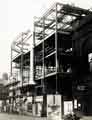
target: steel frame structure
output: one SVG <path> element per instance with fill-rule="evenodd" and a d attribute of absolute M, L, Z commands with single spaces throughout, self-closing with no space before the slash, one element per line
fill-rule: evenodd
<path fill-rule="evenodd" d="M 58 82 L 59 77 L 63 76 L 64 77 L 70 75 L 69 78 L 71 75 L 71 71 L 68 75 L 66 71 L 68 70 L 63 71 L 61 70 L 62 66 L 60 69 L 60 59 L 61 61 L 62 55 L 60 54 L 64 54 L 66 57 L 68 53 L 68 56 L 72 57 L 73 49 L 73 42 L 71 38 L 72 35 L 76 30 L 80 23 L 80 19 L 81 21 L 85 16 L 90 14 L 91 12 L 88 10 L 83 9 L 78 7 L 72 6 L 67 4 L 55 3 L 41 18 L 37 17 L 36 16 L 34 22 L 33 41 L 33 68 L 34 80 L 37 84 L 35 85 L 35 91 L 33 98 L 35 104 L 35 97 L 38 95 L 40 95 L 36 93 L 40 91 L 38 90 L 36 90 L 40 88 L 42 90 L 40 94 L 41 95 L 43 95 L 43 100 L 44 98 L 45 102 L 43 101 L 44 106 L 46 107 L 46 87 L 45 89 L 47 82 L 46 84 L 46 79 L 48 79 L 48 82 L 51 76 L 55 76 L 53 78 L 55 81 L 54 85 L 55 83 L 54 90 L 55 88 L 54 94 L 58 94 L 59 89 Z M 16 69 L 20 70 L 21 76 L 21 87 L 23 87 L 23 83 L 24 75 L 23 71 L 27 69 L 28 71 L 29 69 L 29 63 L 26 67 L 24 64 L 28 64 L 25 62 L 30 61 L 30 58 L 27 58 L 25 57 L 25 61 L 23 56 L 26 56 L 29 50 L 28 48 L 29 44 L 27 41 L 32 35 L 28 30 L 26 33 L 24 32 L 19 35 L 13 42 L 11 46 L 11 76 L 13 76 L 13 72 L 14 68 L 18 68 Z M 60 41 L 65 41 L 60 39 L 64 37 L 66 37 L 63 39 L 67 39 L 66 43 L 61 43 L 65 45 L 63 47 L 59 45 Z M 67 66 L 70 68 L 70 63 L 69 66 L 68 65 L 64 68 L 65 70 Z M 13 65 L 14 62 L 17 63 L 19 64 Z M 62 51 L 62 49 L 65 49 L 65 52 Z M 47 112 L 46 111 L 45 108 L 43 111 Z M 59 73 L 61 76 L 58 77 Z M 62 107 L 62 111 L 63 113 L 63 109 Z M 40 80 L 41 82 L 38 81 Z"/>
<path fill-rule="evenodd" d="M 66 4 L 56 3 L 40 18 L 35 17 L 34 24 L 34 38 L 33 36 L 34 47 L 35 47 L 41 44 L 42 42 L 42 55 L 43 61 L 42 59 L 43 63 L 42 62 L 43 66 L 43 73 L 42 77 L 44 80 L 45 76 L 45 64 L 44 66 L 45 58 L 44 60 L 45 48 L 44 41 L 50 37 L 51 35 L 55 33 L 55 58 L 56 60 L 55 64 L 56 68 L 55 71 L 57 75 L 58 71 L 58 44 L 57 46 L 58 42 L 57 43 L 58 39 L 58 33 L 62 33 L 68 35 L 72 34 L 76 29 L 78 26 L 80 20 L 87 15 L 91 13 L 89 12 L 91 11 L 87 10 L 77 7 Z M 56 90 L 57 88 L 57 82 L 56 83 Z M 57 77 L 56 76 L 56 81 L 57 81 Z M 44 83 L 43 81 L 43 85 L 44 87 Z"/>
<path fill-rule="evenodd" d="M 35 44 L 37 39 L 38 40 L 40 41 L 45 38 L 46 40 L 46 36 L 47 38 L 50 34 L 51 36 L 51 33 L 55 32 L 55 28 L 58 32 L 63 32 L 67 34 L 68 34 L 76 29 L 76 26 L 75 25 L 79 23 L 77 23 L 80 18 L 81 20 L 81 17 L 83 17 L 89 14 L 90 12 L 91 11 L 87 10 L 73 6 L 66 4 L 68 5 L 57 3 L 53 5 L 41 18 L 35 17 L 34 24 L 34 28 L 35 36 L 34 40 Z"/>
<path fill-rule="evenodd" d="M 34 32 L 33 36 L 34 50 L 34 79 L 38 84 L 39 78 L 41 81 L 40 87 L 39 85 L 38 88 L 41 87 L 43 96 L 43 98 L 46 93 L 46 88 L 45 90 L 46 82 L 45 80 L 47 76 L 48 78 L 54 74 L 55 74 L 55 93 L 58 94 L 58 73 L 60 73 L 59 62 L 59 54 L 63 51 L 59 51 L 59 34 L 63 34 L 63 35 L 71 37 L 72 35 L 75 31 L 79 25 L 79 21 L 83 19 L 85 16 L 90 14 L 91 12 L 88 10 L 83 9 L 78 7 L 72 6 L 67 4 L 55 3 L 41 18 L 35 17 L 34 24 Z M 45 59 L 51 56 L 53 55 L 55 55 L 54 56 L 51 60 L 52 63 L 54 60 L 53 58 L 55 57 L 55 65 L 51 75 L 49 71 L 49 73 L 50 74 L 46 75 L 46 61 Z M 46 55 L 46 41 L 48 40 L 49 45 L 50 43 L 50 39 L 52 39 L 51 44 L 53 43 L 54 49 L 54 50 Z M 38 70 L 39 72 L 41 68 L 41 74 L 40 77 L 38 72 L 38 77 L 36 77 L 37 73 L 36 67 L 41 67 Z M 67 37 L 66 39 L 71 39 L 71 54 L 72 56 L 73 48 L 73 44 L 72 39 Z M 65 72 L 61 72 L 62 75 Z M 54 36 L 54 38 L 50 38 L 53 36 Z M 63 112 L 63 107 L 62 109 L 62 114 Z M 68 46 L 67 44 L 66 42 L 66 46 Z M 67 76 L 66 72 L 65 75 L 66 76 Z M 69 45 L 69 40 L 68 43 Z M 39 53 L 37 52 L 40 51 Z M 50 47 L 49 48 L 50 50 Z M 66 50 L 66 47 L 65 48 Z"/>
<path fill-rule="evenodd" d="M 9 86 L 10 84 L 10 94 L 12 91 L 12 96 L 10 96 L 10 102 L 12 105 L 12 111 L 14 107 L 14 100 L 16 103 L 16 99 L 19 98 L 23 97 L 24 94 L 23 93 L 24 83 L 25 82 L 26 82 L 28 86 L 30 78 L 30 42 L 29 40 L 31 36 L 32 38 L 32 35 L 29 30 L 26 32 L 24 32 L 20 33 L 12 43 L 11 46 L 11 78 L 10 76 L 11 80 Z"/>
<path fill-rule="evenodd" d="M 19 56 L 21 58 L 19 59 L 21 60 L 17 61 L 18 63 L 19 61 L 20 66 L 15 66 L 15 68 L 19 68 L 21 72 L 21 80 L 23 76 L 23 69 L 25 69 L 23 65 L 24 63 L 23 55 L 24 56 L 27 52 L 28 54 L 29 50 L 30 44 L 28 40 L 29 40 L 29 38 L 33 35 L 29 33 L 31 32 L 29 31 L 26 32 L 22 32 L 12 43 L 11 48 L 11 77 L 13 74 L 13 68 L 14 70 L 13 66 L 14 68 L 13 64 L 14 60 L 16 63 L 15 59 L 16 60 Z"/>

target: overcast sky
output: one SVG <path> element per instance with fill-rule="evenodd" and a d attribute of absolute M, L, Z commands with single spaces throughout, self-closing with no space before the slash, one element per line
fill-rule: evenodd
<path fill-rule="evenodd" d="M 92 8 L 92 0 L 0 0 L 0 77 L 3 72 L 10 72 L 10 48 L 11 42 L 15 39 L 18 34 L 27 30 L 28 29 L 32 30 L 33 20 L 33 16 L 38 16 L 38 17 L 42 15 L 53 3 L 57 1 L 58 2 L 70 3 L 70 4 L 74 3 L 77 6 L 89 9 L 91 6 Z"/>

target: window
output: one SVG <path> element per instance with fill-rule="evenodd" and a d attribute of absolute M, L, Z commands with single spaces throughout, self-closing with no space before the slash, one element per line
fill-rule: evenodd
<path fill-rule="evenodd" d="M 32 103 L 30 101 L 27 105 L 27 110 L 28 112 L 32 112 Z"/>
<path fill-rule="evenodd" d="M 89 52 L 88 57 L 89 69 L 90 72 L 92 72 L 92 53 L 90 53 Z"/>
<path fill-rule="evenodd" d="M 74 109 L 77 109 L 77 100 L 75 98 L 74 103 Z"/>
<path fill-rule="evenodd" d="M 64 115 L 65 115 L 69 114 L 73 112 L 73 105 L 72 101 L 64 101 Z"/>

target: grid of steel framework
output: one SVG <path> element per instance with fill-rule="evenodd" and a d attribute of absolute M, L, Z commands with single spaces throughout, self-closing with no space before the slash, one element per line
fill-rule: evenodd
<path fill-rule="evenodd" d="M 24 89 L 26 84 L 28 85 L 29 84 L 30 76 L 30 49 L 29 51 L 30 47 L 30 42 L 29 40 L 32 35 L 30 32 L 31 31 L 26 31 L 28 32 L 24 32 L 18 35 L 16 39 L 12 42 L 11 49 L 11 77 L 12 75 L 11 82 L 12 90 L 10 90 L 14 92 L 13 93 L 12 97 L 17 98 L 15 97 L 23 96 L 23 93 L 24 95 L 26 90 Z M 21 93 L 20 91 L 21 88 Z"/>
<path fill-rule="evenodd" d="M 47 78 L 47 80 L 50 76 L 54 76 L 55 78 L 55 83 L 56 85 L 54 86 L 56 90 L 54 91 L 58 92 L 58 73 L 67 74 L 71 73 L 72 71 L 71 67 L 72 65 L 72 54 L 73 48 L 72 35 L 74 31 L 75 31 L 79 24 L 79 21 L 84 18 L 84 17 L 90 13 L 90 11 L 73 6 L 56 3 L 40 18 L 38 18 L 36 17 L 34 21 L 34 40 L 33 38 L 34 44 L 34 72 L 35 70 L 34 74 L 35 80 L 41 80 L 41 87 L 43 87 L 43 92 L 44 90 L 45 78 Z M 52 77 L 51 79 L 53 79 Z"/>
<path fill-rule="evenodd" d="M 85 18 L 85 16 L 89 15 L 91 12 L 88 10 L 83 9 L 78 7 L 66 4 L 56 3 L 41 17 L 35 17 L 34 21 L 33 40 L 33 61 L 32 66 L 33 72 L 33 80 L 34 80 L 36 84 L 34 85 L 35 87 L 34 91 L 31 90 L 31 86 L 27 85 L 31 77 L 30 76 L 30 56 L 31 52 L 28 48 L 29 42 L 28 44 L 27 40 L 30 40 L 31 35 L 29 31 L 27 33 L 23 33 L 12 43 L 11 50 L 11 76 L 14 76 L 13 72 L 14 74 L 15 72 L 15 77 L 11 80 L 15 81 L 12 83 L 13 87 L 12 91 L 14 92 L 12 96 L 13 100 L 17 99 L 16 98 L 16 90 L 21 90 L 21 91 L 17 97 L 26 96 L 30 96 L 26 94 L 29 92 L 29 93 L 34 92 L 31 94 L 33 100 L 32 103 L 35 104 L 33 103 L 37 104 L 35 100 L 37 96 L 43 96 L 42 105 L 42 113 L 40 114 L 44 114 L 46 117 L 47 112 L 46 108 L 47 104 L 47 100 L 46 95 L 56 94 L 63 95 L 62 100 L 72 100 L 72 79 L 73 81 L 72 75 L 73 73 L 72 68 L 73 48 L 74 48 L 73 43 L 72 35 L 73 35 L 77 28 L 80 24 L 80 21 Z M 54 104 L 56 103 L 55 98 L 54 96 Z M 63 107 L 62 109 L 62 113 L 64 112 Z M 24 85 L 25 81 L 27 84 Z M 62 101 L 62 107 L 63 105 L 64 104 Z"/>

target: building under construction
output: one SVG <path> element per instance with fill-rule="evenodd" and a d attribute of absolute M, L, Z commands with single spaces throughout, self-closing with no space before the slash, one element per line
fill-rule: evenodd
<path fill-rule="evenodd" d="M 30 87 L 30 41 L 29 41 L 32 36 L 32 35 L 29 30 L 27 32 L 23 32 L 17 36 L 15 40 L 12 42 L 11 47 L 11 74 L 10 78 L 9 82 L 10 81 L 8 85 L 6 86 L 9 87 L 9 94 L 8 101 L 7 99 L 9 106 L 10 104 L 10 111 L 13 112 L 17 112 L 17 110 L 21 112 L 21 110 L 23 106 L 28 98 L 31 99 L 30 96 L 32 96 L 32 88 L 33 90 L 32 84 Z M 30 107 L 28 110 L 30 111 L 31 109 Z M 27 109 L 27 106 L 26 107 L 25 109 Z M 30 94 L 29 92 L 30 90 Z"/>
<path fill-rule="evenodd" d="M 16 78 L 11 85 L 16 87 L 12 89 L 13 93 L 12 98 L 13 102 L 17 103 L 17 99 L 24 99 L 25 103 L 29 100 L 31 105 L 31 111 L 33 115 L 42 116 L 51 116 L 53 113 L 61 118 L 63 115 L 78 111 L 82 112 L 84 114 L 92 114 L 92 110 L 91 99 L 92 101 L 91 93 L 92 95 L 91 86 L 92 86 L 91 81 L 91 76 L 90 71 L 92 71 L 90 65 L 91 67 L 91 58 L 89 63 L 88 59 L 92 50 L 91 42 L 92 34 L 91 36 L 92 30 L 92 11 L 84 9 L 67 4 L 55 3 L 41 18 L 35 17 L 34 24 L 34 28 L 31 42 L 30 40 L 30 44 L 33 40 L 32 49 L 27 51 L 28 47 L 24 47 L 29 44 L 24 40 L 29 39 L 28 33 L 23 33 L 20 41 L 14 41 L 12 45 L 13 45 L 11 50 L 16 52 L 19 54 L 14 58 L 12 58 L 11 65 L 11 76 L 13 76 L 13 72 L 15 69 L 15 74 Z M 19 91 L 19 95 L 18 95 L 16 91 Z M 13 51 L 10 55 L 13 56 Z M 14 47 L 17 46 L 17 49 Z M 90 97 L 90 99 L 86 98 Z"/>

